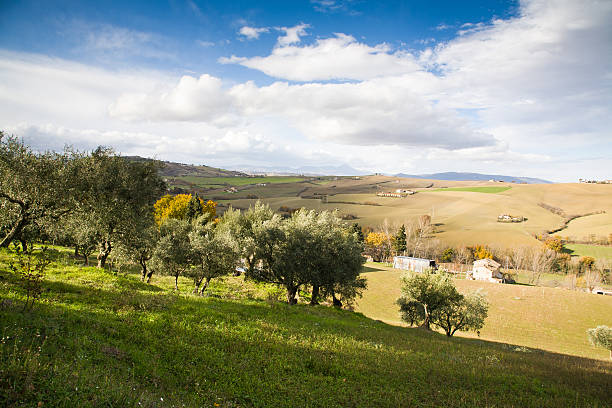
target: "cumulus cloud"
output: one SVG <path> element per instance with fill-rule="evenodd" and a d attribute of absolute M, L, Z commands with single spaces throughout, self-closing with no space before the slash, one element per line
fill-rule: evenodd
<path fill-rule="evenodd" d="M 246 115 L 279 115 L 284 117 L 303 134 L 311 139 L 361 145 L 379 145 L 434 146 L 452 149 L 492 144 L 494 140 L 493 136 L 473 130 L 467 122 L 451 111 L 437 108 L 434 104 L 415 93 L 408 87 L 402 85 L 401 79 L 396 78 L 360 83 L 291 85 L 280 81 L 265 87 L 258 87 L 252 82 L 235 86 L 229 92 L 241 112 Z"/>
<path fill-rule="evenodd" d="M 205 74 L 197 78 L 187 75 L 182 77 L 172 89 L 164 89 L 155 93 L 127 93 L 120 96 L 108 109 L 111 116 L 131 121 L 144 119 L 162 121 L 204 121 L 219 124 L 227 123 L 231 104 L 227 95 L 222 88 L 222 81 L 218 78 Z"/>
<path fill-rule="evenodd" d="M 392 52 L 389 46 L 385 44 L 380 44 L 372 47 L 362 43 L 357 42 L 355 38 L 349 35 L 338 33 L 333 37 L 326 39 L 320 39 L 311 45 L 300 46 L 288 45 L 275 48 L 269 56 L 264 57 L 242 58 L 235 57 L 220 59 L 221 63 L 237 63 L 244 66 L 261 71 L 272 77 L 298 81 L 305 81 L 343 79 L 363 80 L 371 78 L 394 75 L 399 75 L 409 72 L 414 72 L 421 69 L 412 54 L 399 51 Z"/>
<path fill-rule="evenodd" d="M 7 127 L 26 122 L 18 131 L 51 144 L 43 135 L 55 135 L 56 140 L 77 140 L 80 131 L 86 140 L 104 138 L 115 141 L 124 149 L 146 149 L 147 138 L 157 153 L 179 157 L 195 157 L 242 162 L 261 160 L 276 164 L 284 160 L 302 164 L 321 156 L 370 170 L 434 172 L 442 169 L 464 171 L 488 171 L 492 165 L 499 172 L 572 180 L 578 177 L 607 177 L 612 159 L 609 130 L 612 126 L 612 47 L 608 44 L 612 34 L 612 3 L 592 1 L 534 0 L 523 1 L 516 17 L 457 28 L 463 32 L 451 40 L 419 52 L 397 51 L 386 45 L 368 45 L 345 33 L 302 43 L 308 25 L 283 28 L 283 34 L 267 56 L 257 57 L 230 56 L 218 62 L 240 64 L 279 79 L 264 86 L 252 82 L 234 83 L 209 75 L 175 77 L 155 72 L 114 72 L 47 58 L 0 53 L 0 119 Z M 598 151 L 598 160 L 576 160 L 592 156 L 592 151 Z"/>
<path fill-rule="evenodd" d="M 252 40 L 257 39 L 259 38 L 260 34 L 264 33 L 269 32 L 269 28 L 265 27 L 260 28 L 247 26 L 244 26 L 240 28 L 239 33 L 244 38 L 248 40 Z"/>
<path fill-rule="evenodd" d="M 311 25 L 302 23 L 292 27 L 281 27 L 277 29 L 284 32 L 284 35 L 278 37 L 277 42 L 277 46 L 287 46 L 293 44 L 299 43 L 301 41 L 301 37 L 307 35 L 306 29 Z"/>

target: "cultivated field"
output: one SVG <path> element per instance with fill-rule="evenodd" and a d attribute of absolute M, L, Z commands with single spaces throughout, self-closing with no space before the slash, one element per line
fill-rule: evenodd
<path fill-rule="evenodd" d="M 436 225 L 436 238 L 451 246 L 486 244 L 491 246 L 506 247 L 541 244 L 532 236 L 563 227 L 565 218 L 544 208 L 539 204 L 560 208 L 566 216 L 602 211 L 606 214 L 593 215 L 571 221 L 568 228 L 561 231 L 556 235 L 566 236 L 578 231 L 581 236 L 590 234 L 607 235 L 612 232 L 612 186 L 591 184 L 541 184 L 535 185 L 489 182 L 462 182 L 395 178 L 383 176 L 366 176 L 358 179 L 350 178 L 315 180 L 250 188 L 236 194 L 222 193 L 214 194 L 225 205 L 246 208 L 254 203 L 255 199 L 246 199 L 246 194 L 252 194 L 276 209 L 280 207 L 338 210 L 343 214 L 353 214 L 361 225 L 375 227 L 380 226 L 385 220 L 392 225 L 399 225 L 426 213 L 432 216 L 432 223 Z M 407 188 L 416 190 L 417 194 L 403 198 L 377 197 L 376 191 L 392 191 Z M 526 221 L 519 223 L 498 223 L 497 218 L 500 213 L 526 217 Z"/>
<path fill-rule="evenodd" d="M 598 238 L 602 237 L 607 238 L 612 232 L 612 211 L 608 211 L 607 213 L 590 215 L 573 220 L 569 223 L 567 228 L 554 234 L 555 235 L 561 237 L 566 237 L 575 240 L 583 240 L 588 241 L 594 238 Z"/>
<path fill-rule="evenodd" d="M 586 334 L 586 329 L 602 325 L 612 326 L 612 297 L 585 293 L 557 288 L 537 287 L 522 285 L 506 285 L 457 279 L 455 283 L 459 290 L 464 293 L 480 289 L 486 293 L 490 304 L 489 315 L 481 332 L 480 339 L 512 344 L 518 347 L 526 347 L 591 358 L 609 359 L 609 354 L 606 350 L 595 348 L 589 344 Z M 402 325 L 395 300 L 400 296 L 400 276 L 406 272 L 368 263 L 369 271 L 363 275 L 368 279 L 368 288 L 363 297 L 357 303 L 357 310 L 374 319 L 378 319 L 391 324 Z M 474 337 L 473 334 L 460 333 L 461 336 Z"/>

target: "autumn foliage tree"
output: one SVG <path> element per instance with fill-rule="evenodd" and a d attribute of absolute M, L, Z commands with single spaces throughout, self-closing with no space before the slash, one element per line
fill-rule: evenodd
<path fill-rule="evenodd" d="M 154 205 L 154 209 L 155 219 L 158 225 L 162 224 L 168 219 L 186 220 L 190 221 L 203 215 L 206 215 L 210 221 L 216 216 L 216 209 L 217 203 L 210 200 L 206 202 L 196 195 L 186 194 L 171 195 L 167 194 L 160 198 Z"/>
<path fill-rule="evenodd" d="M 365 243 L 366 253 L 371 256 L 374 261 L 379 262 L 385 259 L 389 256 L 391 239 L 388 235 L 383 232 L 371 232 L 367 234 L 364 243 Z"/>

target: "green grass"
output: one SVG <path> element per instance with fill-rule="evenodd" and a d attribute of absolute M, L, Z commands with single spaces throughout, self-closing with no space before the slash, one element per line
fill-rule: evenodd
<path fill-rule="evenodd" d="M 428 191 L 455 191 L 472 192 L 485 193 L 494 194 L 506 191 L 512 188 L 508 186 L 490 187 L 485 186 L 483 187 L 465 187 L 443 188 L 436 189 Z"/>
<path fill-rule="evenodd" d="M 567 244 L 563 246 L 570 251 L 572 256 L 590 256 L 596 259 L 603 259 L 612 260 L 612 246 L 591 245 L 585 244 Z"/>
<path fill-rule="evenodd" d="M 190 296 L 190 281 L 180 281 L 181 293 L 172 293 L 170 278 L 154 277 L 153 285 L 142 284 L 136 276 L 74 266 L 66 253 L 51 266 L 42 300 L 31 312 L 20 312 L 23 292 L 7 266 L 14 255 L 0 250 L 0 406 L 216 407 L 351 407 L 374 406 L 465 407 L 482 406 L 549 407 L 570 406 L 601 407 L 611 406 L 612 364 L 603 361 L 584 359 L 473 339 L 453 338 L 416 329 L 391 326 L 356 313 L 326 307 L 292 306 L 262 299 L 274 292 L 269 286 L 252 284 L 233 277 L 213 284 L 211 297 Z"/>
<path fill-rule="evenodd" d="M 183 176 L 178 178 L 179 180 L 183 180 L 196 185 L 199 187 L 207 187 L 218 188 L 226 186 L 238 186 L 251 185 L 261 183 L 269 184 L 290 183 L 297 183 L 305 180 L 304 178 L 287 176 L 277 176 L 255 177 L 210 177 L 188 176 Z"/>

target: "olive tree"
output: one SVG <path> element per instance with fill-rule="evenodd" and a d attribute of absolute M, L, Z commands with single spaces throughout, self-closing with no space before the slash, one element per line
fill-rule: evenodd
<path fill-rule="evenodd" d="M 350 304 L 366 287 L 366 280 L 360 276 L 365 259 L 362 255 L 363 246 L 358 233 L 353 228 L 345 226 L 338 214 L 324 211 L 315 216 L 314 235 L 314 251 L 311 255 L 312 266 L 309 276 L 309 282 L 312 286 L 311 305 L 317 304 L 320 296 L 331 297 L 334 305 L 340 307 L 343 303 Z"/>
<path fill-rule="evenodd" d="M 115 155 L 112 150 L 100 147 L 90 154 L 87 172 L 82 176 L 87 179 L 89 187 L 86 201 L 80 207 L 80 212 L 97 228 L 99 235 L 98 267 L 103 267 L 118 237 L 130 228 L 132 220 L 147 216 L 153 211 L 153 205 L 166 189 L 166 185 L 158 173 L 161 163 L 154 161 L 130 161 L 125 158 Z"/>
<path fill-rule="evenodd" d="M 117 251 L 118 258 L 126 262 L 139 265 L 141 269 L 141 281 L 145 281 L 149 283 L 154 272 L 153 268 L 149 268 L 149 262 L 153 256 L 158 241 L 160 237 L 160 232 L 154 221 L 152 214 L 139 218 L 130 220 L 128 227 L 123 229 L 117 240 Z"/>
<path fill-rule="evenodd" d="M 430 331 L 431 325 L 436 321 L 436 317 L 440 310 L 460 301 L 463 297 L 457 290 L 450 277 L 443 273 L 437 273 L 433 270 L 429 269 L 422 273 L 412 273 L 405 275 L 401 278 L 402 286 L 402 296 L 396 301 L 399 306 L 402 319 L 411 325 L 417 325 Z"/>
<path fill-rule="evenodd" d="M 478 292 L 465 296 L 458 292 L 450 276 L 443 272 L 436 273 L 432 270 L 428 270 L 422 273 L 412 273 L 402 277 L 402 295 L 397 301 L 399 306 L 402 319 L 411 325 L 416 325 L 429 330 L 434 325 L 444 330 L 447 336 L 453 336 L 457 330 L 467 331 L 472 330 L 477 332 L 483 327 L 488 311 L 488 304 L 484 296 Z"/>
<path fill-rule="evenodd" d="M 170 219 L 160 226 L 160 237 L 153 251 L 152 261 L 154 268 L 161 274 L 175 277 L 175 290 L 178 290 L 178 280 L 181 275 L 188 271 L 191 266 L 192 258 L 192 252 L 189 237 L 191 230 L 191 224 L 184 220 Z"/>
<path fill-rule="evenodd" d="M 433 316 L 433 324 L 443 329 L 447 336 L 451 337 L 458 331 L 474 331 L 480 334 L 480 330 L 483 326 L 488 313 L 488 303 L 484 295 L 478 292 L 463 296 L 462 298 L 450 303 L 444 307 L 440 308 Z"/>
<path fill-rule="evenodd" d="M 223 215 L 219 227 L 229 231 L 240 251 L 240 255 L 245 264 L 247 275 L 253 275 L 255 267 L 260 261 L 261 251 L 258 250 L 258 240 L 262 238 L 259 234 L 263 232 L 262 226 L 266 221 L 270 221 L 275 217 L 274 213 L 269 206 L 258 201 L 255 205 L 250 207 L 244 211 L 235 210 L 230 207 Z"/>
<path fill-rule="evenodd" d="M 53 152 L 36 153 L 22 141 L 13 136 L 8 136 L 0 131 L 0 216 L 1 226 L 0 247 L 8 247 L 13 240 L 20 240 L 25 248 L 24 230 L 30 226 L 41 225 L 45 222 L 56 222 L 72 211 L 81 197 L 84 186 L 80 176 L 84 167 L 83 156 L 79 153 L 67 150 L 61 153 Z"/>
<path fill-rule="evenodd" d="M 239 252 L 236 243 L 232 238 L 228 230 L 214 224 L 215 223 L 197 222 L 193 231 L 189 235 L 192 252 L 192 262 L 194 267 L 188 270 L 188 274 L 194 281 L 194 293 L 203 294 L 210 283 L 211 279 L 226 275 L 234 271 L 239 262 Z"/>
<path fill-rule="evenodd" d="M 256 251 L 255 257 L 261 261 L 261 268 L 255 268 L 247 271 L 247 276 L 259 281 L 277 284 L 284 287 L 287 293 L 287 302 L 292 305 L 297 303 L 296 297 L 299 287 L 307 282 L 307 269 L 308 257 L 313 253 L 308 249 L 312 242 L 309 238 L 308 224 L 305 219 L 307 216 L 304 211 L 296 211 L 289 219 L 284 220 L 278 215 L 274 215 L 271 219 L 255 225 L 254 232 Z"/>

